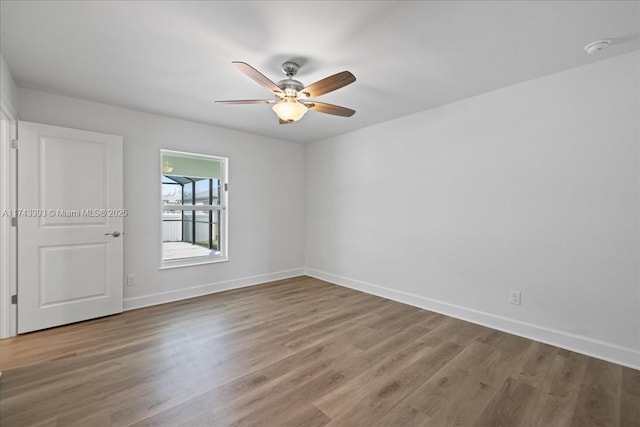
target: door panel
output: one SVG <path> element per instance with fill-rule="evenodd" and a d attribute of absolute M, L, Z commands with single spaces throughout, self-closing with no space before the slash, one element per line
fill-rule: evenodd
<path fill-rule="evenodd" d="M 41 247 L 39 256 L 40 262 L 39 269 L 47 274 L 39 276 L 39 306 L 44 307 L 67 302 L 108 296 L 108 271 L 107 264 L 108 256 L 106 243 L 87 245 L 72 245 Z"/>
<path fill-rule="evenodd" d="M 123 238 L 109 234 L 115 231 L 122 232 L 123 226 L 122 207 L 122 137 L 24 122 L 19 122 L 18 183 L 18 332 L 22 333 L 122 312 L 123 276 Z"/>
<path fill-rule="evenodd" d="M 38 145 L 40 151 L 39 158 L 42 162 L 39 187 L 39 202 L 43 209 L 59 209 L 63 206 L 65 210 L 74 211 L 85 209 L 109 209 L 107 172 L 109 153 L 107 144 L 63 138 L 55 138 L 41 135 Z M 64 216 L 73 214 L 61 211 L 61 215 L 41 217 L 41 225 L 61 225 L 70 226 L 74 225 L 105 224 L 107 218 L 99 216 Z M 68 158 L 72 153 L 72 159 Z"/>

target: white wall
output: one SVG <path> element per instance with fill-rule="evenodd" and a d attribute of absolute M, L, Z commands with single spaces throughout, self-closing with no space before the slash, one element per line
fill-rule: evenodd
<path fill-rule="evenodd" d="M 636 367 L 640 367 L 639 202 L 639 56 L 636 52 L 545 77 L 309 145 L 306 152 L 306 264 L 311 275 Z M 509 289 L 522 291 L 522 306 L 508 305 Z"/>
<path fill-rule="evenodd" d="M 137 307 L 300 274 L 304 265 L 304 149 L 302 145 L 181 120 L 20 88 L 18 92 L 19 112 L 22 120 L 121 135 L 124 139 L 124 203 L 129 213 L 124 226 L 125 274 L 134 274 L 137 286 L 125 288 L 125 308 Z M 229 157 L 229 262 L 165 270 L 160 270 L 160 153 L 161 148 Z"/>
<path fill-rule="evenodd" d="M 13 118 L 16 118 L 17 114 L 17 88 L 7 63 L 0 52 L 0 100 L 2 108 L 9 115 Z"/>

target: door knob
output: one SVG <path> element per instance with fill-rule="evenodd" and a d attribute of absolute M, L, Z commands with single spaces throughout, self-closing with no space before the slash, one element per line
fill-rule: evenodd
<path fill-rule="evenodd" d="M 105 233 L 105 236 L 110 235 L 117 238 L 118 237 L 119 237 L 121 233 L 117 231 L 115 231 L 111 233 Z"/>

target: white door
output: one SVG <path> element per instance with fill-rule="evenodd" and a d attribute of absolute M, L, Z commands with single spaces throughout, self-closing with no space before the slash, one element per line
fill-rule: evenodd
<path fill-rule="evenodd" d="M 122 312 L 123 278 L 123 216 L 127 214 L 122 209 L 122 137 L 32 123 L 19 122 L 18 134 L 18 334 Z"/>

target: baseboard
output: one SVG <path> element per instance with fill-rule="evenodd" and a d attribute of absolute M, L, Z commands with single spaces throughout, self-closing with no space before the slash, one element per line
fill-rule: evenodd
<path fill-rule="evenodd" d="M 431 299 L 414 294 L 396 290 L 310 268 L 304 269 L 306 275 L 335 284 L 417 307 L 513 334 L 600 359 L 636 369 L 640 369 L 640 351 L 589 338 L 543 327 L 488 313 Z"/>
<path fill-rule="evenodd" d="M 126 311 L 181 300 L 210 294 L 230 290 L 253 286 L 273 281 L 304 275 L 304 268 L 288 270 L 246 277 L 191 287 L 178 290 L 164 292 L 124 299 L 123 303 L 125 312 Z"/>

